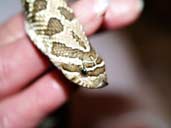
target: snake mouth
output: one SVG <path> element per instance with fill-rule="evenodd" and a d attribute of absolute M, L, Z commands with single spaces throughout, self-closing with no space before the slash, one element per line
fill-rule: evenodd
<path fill-rule="evenodd" d="M 64 70 L 62 70 L 63 73 L 65 77 L 75 84 L 85 88 L 94 89 L 102 88 L 107 86 L 108 85 L 107 78 L 106 74 L 102 74 L 96 77 L 92 76 L 83 76 L 79 73 L 77 72 L 73 72 L 71 73 Z"/>
<path fill-rule="evenodd" d="M 101 86 L 98 88 L 102 88 L 108 86 L 109 83 L 107 81 L 103 81 Z"/>

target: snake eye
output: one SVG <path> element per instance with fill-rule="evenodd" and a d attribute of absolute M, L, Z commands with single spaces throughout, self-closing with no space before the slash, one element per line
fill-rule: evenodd
<path fill-rule="evenodd" d="M 86 75 L 88 74 L 87 70 L 84 68 L 82 69 L 81 70 L 81 74 L 85 76 Z"/>

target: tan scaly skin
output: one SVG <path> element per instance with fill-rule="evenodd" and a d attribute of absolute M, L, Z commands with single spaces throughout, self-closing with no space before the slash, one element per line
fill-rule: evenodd
<path fill-rule="evenodd" d="M 25 13 L 25 26 L 26 32 L 37 48 L 41 50 L 50 60 L 57 68 L 61 70 L 64 75 L 72 82 L 86 88 L 99 88 L 103 87 L 107 85 L 107 79 L 104 62 L 100 56 L 96 52 L 92 47 L 88 40 L 82 27 L 78 21 L 75 17 L 72 9 L 67 6 L 66 0 L 22 0 L 23 5 Z"/>

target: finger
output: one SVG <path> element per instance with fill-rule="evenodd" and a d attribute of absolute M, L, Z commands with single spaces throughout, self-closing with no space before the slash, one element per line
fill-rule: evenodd
<path fill-rule="evenodd" d="M 16 16 L 15 16 L 10 19 L 5 23 L 1 25 L 0 32 L 0 40 L 1 38 L 0 46 L 4 45 L 5 44 L 14 42 L 20 38 L 24 37 L 25 35 L 24 29 L 24 25 L 23 20 L 24 20 L 22 15 L 21 13 L 19 14 Z"/>
<path fill-rule="evenodd" d="M 49 63 L 45 57 L 41 55 L 39 51 L 31 44 L 29 40 L 25 37 L 25 38 L 20 39 L 15 42 L 11 44 L 6 45 L 2 47 L 0 47 L 0 91 L 0 99 L 2 99 L 2 98 L 15 93 L 21 89 L 29 83 L 34 79 L 46 71 L 50 64 Z"/>
<path fill-rule="evenodd" d="M 100 4 L 97 3 L 100 1 L 94 0 L 81 0 L 79 1 L 75 4 L 70 7 L 72 7 L 74 11 L 76 16 L 80 22 L 82 24 L 87 35 L 91 35 L 99 29 L 103 21 L 103 16 L 98 14 L 99 13 L 103 10 L 99 9 L 99 12 L 96 11 L 96 8 L 100 8 L 95 6 Z"/>
<path fill-rule="evenodd" d="M 95 2 L 92 6 L 92 2 L 91 2 L 88 0 L 82 0 L 84 1 L 80 1 L 73 4 L 71 6 L 75 11 L 76 17 L 78 17 L 78 18 L 83 25 L 87 34 L 89 35 L 96 31 L 100 25 L 102 21 L 102 17 L 98 17 L 94 12 L 93 10 Z M 2 28 L 0 30 L 0 40 L 1 38 L 0 46 L 4 44 L 10 43 L 14 42 L 20 38 L 21 38 L 25 35 L 24 26 L 24 19 L 22 14 L 21 13 L 16 16 L 10 19 L 9 21 L 2 25 Z M 81 12 L 80 14 L 80 9 L 82 10 Z"/>
<path fill-rule="evenodd" d="M 103 17 L 104 19 L 104 26 L 107 28 L 116 28 L 124 26 L 129 24 L 135 20 L 139 15 L 141 12 L 143 8 L 143 1 L 141 0 L 120 0 L 122 1 L 115 0 L 111 0 L 109 4 L 110 5 L 106 11 L 105 17 L 102 16 L 97 13 L 103 13 L 100 11 L 104 11 L 104 8 L 107 7 L 105 1 L 110 1 L 108 0 L 82 0 L 70 6 L 74 9 L 76 17 L 78 18 L 83 25 L 85 30 L 86 34 L 89 35 L 93 34 L 96 30 L 98 30 L 103 21 Z M 25 32 L 24 31 L 23 18 L 22 14 L 19 14 L 19 15 L 11 19 L 11 20 L 4 24 L 0 31 L 0 36 L 2 39 L 0 45 L 4 44 L 5 43 L 12 42 L 23 36 Z"/>
<path fill-rule="evenodd" d="M 111 2 L 104 16 L 104 23 L 103 23 L 105 27 L 106 28 L 110 29 L 114 29 L 125 26 L 133 22 L 138 18 L 142 11 L 144 6 L 143 0 L 111 0 Z"/>
<path fill-rule="evenodd" d="M 45 61 L 43 61 L 38 53 L 26 38 L 22 37 L 24 38 L 14 42 L 21 42 L 19 43 L 11 44 L 9 49 L 8 46 L 1 48 L 0 53 L 0 57 L 2 61 L 1 60 L 0 69 L 0 83 L 4 86 L 0 86 L 0 98 L 11 94 L 18 91 L 19 90 L 24 87 L 27 83 L 31 82 L 34 78 L 41 74 L 48 66 L 47 64 L 45 67 Z M 101 20 L 96 19 L 100 18 L 101 19 L 101 17 L 97 16 L 97 12 L 93 10 L 95 3 L 88 1 L 89 0 L 83 0 L 81 3 L 81 1 L 72 6 L 76 11 L 76 14 L 83 23 L 86 26 L 94 26 L 94 29 L 92 29 L 88 32 L 91 29 L 86 29 L 87 33 L 91 34 L 90 33 L 96 30 L 101 23 Z M 78 12 L 80 12 L 79 7 L 84 7 L 81 9 L 88 10 L 84 12 L 91 12 L 92 10 L 92 13 L 88 13 L 91 15 L 85 14 L 85 17 Z M 18 25 L 13 24 L 10 28 L 15 27 L 12 29 L 15 30 L 18 28 L 14 28 Z M 12 36 L 14 35 L 14 39 L 16 37 L 14 33 Z M 25 31 L 21 29 L 21 31 L 23 31 L 24 32 Z M 21 56 L 19 58 L 18 54 L 19 55 Z M 85 2 L 87 1 L 87 5 Z M 97 20 L 98 22 L 94 22 Z M 90 25 L 86 25 L 90 23 Z M 22 21 L 22 17 L 21 20 L 19 21 Z M 88 27 L 84 27 L 87 28 L 89 28 Z M 83 8 L 86 7 L 88 8 Z M 92 19 L 94 18 L 95 20 Z M 4 37 L 5 39 L 5 34 Z M 8 37 L 7 35 L 6 38 Z M 12 50 L 12 55 L 11 53 Z"/>
<path fill-rule="evenodd" d="M 0 99 L 1 99 L 9 95 L 13 94 L 17 92 L 24 87 L 34 79 L 43 73 L 49 66 L 49 64 L 47 64 L 46 60 L 41 58 L 41 56 L 37 50 L 31 45 L 29 40 L 23 35 L 25 37 L 20 38 L 13 43 L 6 45 L 0 47 L 0 61 L 1 59 L 0 68 L 0 85 L 1 83 L 0 90 Z M 15 33 L 16 29 L 11 27 L 16 27 L 17 25 L 15 21 L 21 22 L 23 22 L 21 16 L 17 16 L 19 17 L 15 19 L 13 19 L 14 21 L 9 21 L 12 25 L 8 28 Z M 18 30 L 24 32 L 21 25 Z M 15 37 L 13 38 L 17 39 L 17 35 L 14 34 L 10 35 Z M 3 36 L 4 38 L 2 39 L 8 38 L 8 34 L 5 38 L 5 35 Z M 76 3 L 75 6 L 79 5 L 81 3 Z M 10 23 L 7 25 L 10 26 Z M 81 16 L 80 19 L 82 19 Z M 20 25 L 19 23 L 18 26 Z"/>
<path fill-rule="evenodd" d="M 37 81 L 27 89 L 19 94 L 16 95 L 11 98 L 7 99 L 0 104 L 0 127 L 7 128 L 31 128 L 36 126 L 41 120 L 43 118 L 50 112 L 60 107 L 68 98 L 68 97 L 71 93 L 73 88 L 71 86 L 67 81 L 63 80 L 61 82 L 61 76 L 55 74 L 60 74 L 55 71 L 52 72 L 46 75 L 39 80 Z"/>

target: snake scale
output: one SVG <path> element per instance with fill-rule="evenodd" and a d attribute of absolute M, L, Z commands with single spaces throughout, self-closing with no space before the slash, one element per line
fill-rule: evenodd
<path fill-rule="evenodd" d="M 105 69 L 105 64 L 103 60 L 96 52 L 89 42 L 81 25 L 77 19 L 75 18 L 73 10 L 68 6 L 65 0 L 21 0 L 24 9 L 25 19 L 25 29 L 28 36 L 32 41 L 37 48 L 44 53 L 55 66 L 60 70 L 61 70 L 65 77 L 74 83 L 83 87 L 90 88 L 97 88 L 104 87 L 107 83 L 107 77 Z"/>

